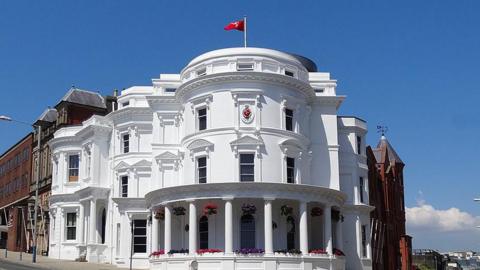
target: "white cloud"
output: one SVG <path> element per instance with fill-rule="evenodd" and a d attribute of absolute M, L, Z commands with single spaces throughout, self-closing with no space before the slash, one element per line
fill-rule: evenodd
<path fill-rule="evenodd" d="M 418 200 L 418 206 L 410 208 L 406 208 L 406 218 L 408 227 L 414 229 L 422 229 L 432 231 L 449 232 L 471 230 L 479 230 L 475 227 L 480 224 L 480 216 L 474 216 L 457 208 L 452 208 L 444 210 L 435 209 L 432 205 L 427 204 L 423 199 Z"/>

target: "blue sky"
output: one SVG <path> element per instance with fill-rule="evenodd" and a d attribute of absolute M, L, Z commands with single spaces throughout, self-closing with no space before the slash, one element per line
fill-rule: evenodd
<path fill-rule="evenodd" d="M 341 109 L 341 114 L 359 116 L 369 123 L 368 143 L 375 145 L 379 137 L 374 130 L 377 124 L 386 124 L 390 130 L 387 136 L 405 162 L 406 206 L 416 211 L 410 215 L 409 233 L 414 236 L 414 247 L 445 250 L 466 248 L 480 250 L 480 234 L 472 226 L 479 222 L 480 204 L 475 204 L 472 199 L 480 194 L 478 173 L 480 145 L 478 141 L 480 108 L 477 104 L 479 99 L 480 27 L 480 2 L 475 1 L 313 1 L 64 1 L 0 1 L 0 114 L 6 114 L 23 121 L 32 122 L 48 105 L 53 106 L 72 85 L 109 94 L 115 88 L 150 84 L 150 80 L 162 73 L 178 73 L 190 59 L 209 50 L 242 45 L 242 33 L 223 31 L 225 24 L 248 14 L 249 46 L 273 48 L 305 55 L 315 61 L 320 70 L 330 72 L 338 81 L 338 93 L 349 96 Z M 1 153 L 27 133 L 28 127 L 0 122 L 0 149 Z M 457 224 L 437 227 L 418 219 L 430 215 L 441 220 L 448 219 Z"/>

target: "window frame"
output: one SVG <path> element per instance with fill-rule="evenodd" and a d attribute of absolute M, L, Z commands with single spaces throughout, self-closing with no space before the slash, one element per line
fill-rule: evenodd
<path fill-rule="evenodd" d="M 362 137 L 359 135 L 356 136 L 357 150 L 357 154 L 359 155 L 363 154 L 362 147 Z"/>
<path fill-rule="evenodd" d="M 70 153 L 72 154 L 68 154 L 68 182 L 78 182 L 79 177 L 80 161 L 80 155 L 77 153 Z M 77 161 L 76 162 L 76 167 L 72 167 L 72 158 L 75 157 L 76 157 Z M 76 172 L 76 174 L 74 173 L 71 172 Z"/>
<path fill-rule="evenodd" d="M 256 223 L 255 216 L 251 214 L 246 214 L 248 215 L 242 215 L 240 219 L 240 247 L 243 248 L 255 248 L 256 246 Z M 252 221 L 253 226 L 253 230 L 246 230 L 243 226 L 243 224 L 244 218 L 248 218 L 247 217 Z M 248 233 L 248 235 L 244 236 L 245 233 Z M 253 245 L 249 245 L 247 244 L 252 244 L 253 242 Z M 251 241 L 250 243 L 248 242 Z"/>
<path fill-rule="evenodd" d="M 208 165 L 207 156 L 199 156 L 195 158 L 196 172 L 196 179 L 198 184 L 202 184 L 207 183 L 208 179 Z M 201 170 L 205 170 L 205 176 L 203 177 L 200 176 L 200 172 Z M 205 160 L 205 164 L 202 166 L 199 165 L 200 160 L 204 160 L 203 159 Z M 204 178 L 204 182 L 200 181 Z"/>
<path fill-rule="evenodd" d="M 77 213 L 75 212 L 67 212 L 65 216 L 65 237 L 66 241 L 73 241 L 77 240 Z M 69 217 L 73 217 L 73 225 L 69 225 Z M 71 238 L 72 236 L 73 234 L 73 238 Z M 73 229 L 73 233 L 72 231 Z"/>
<path fill-rule="evenodd" d="M 366 225 L 361 225 L 361 237 L 362 253 L 362 257 L 367 257 L 367 243 L 366 228 L 367 230 Z"/>
<path fill-rule="evenodd" d="M 359 177 L 359 201 L 360 203 L 364 203 L 365 201 L 364 195 L 365 183 L 364 177 Z"/>
<path fill-rule="evenodd" d="M 207 108 L 206 106 L 202 106 L 196 109 L 196 117 L 197 131 L 201 131 L 209 129 L 208 128 L 208 115 Z M 200 113 L 202 110 L 202 112 L 204 111 L 205 113 L 201 115 Z M 202 124 L 203 122 L 204 126 L 203 128 Z"/>
<path fill-rule="evenodd" d="M 286 182 L 292 184 L 296 183 L 295 174 L 295 158 L 287 156 L 285 160 L 286 170 Z M 291 166 L 289 165 L 289 161 L 291 161 L 293 162 L 293 166 Z"/>
<path fill-rule="evenodd" d="M 209 236 L 209 223 L 208 216 L 204 215 L 200 217 L 199 221 L 198 225 L 199 224 L 198 228 L 199 230 L 199 248 L 202 249 L 208 249 L 209 247 L 209 240 L 208 242 Z M 203 230 L 202 225 L 206 226 L 206 230 L 201 231 Z"/>
<path fill-rule="evenodd" d="M 121 147 L 122 153 L 125 154 L 130 152 L 130 134 L 128 132 L 121 135 L 122 140 Z M 127 139 L 127 140 L 124 139 L 128 138 Z"/>
<path fill-rule="evenodd" d="M 143 254 L 147 253 L 148 248 L 147 244 L 147 240 L 148 230 L 147 232 L 148 227 L 147 220 L 145 219 L 133 219 L 132 224 L 132 238 L 133 244 L 132 242 L 133 252 L 135 254 Z M 137 235 L 136 233 L 136 229 L 144 229 L 146 233 Z M 144 252 L 138 251 L 140 252 L 135 251 L 137 246 L 144 246 Z M 145 222 L 145 227 L 141 226 L 137 227 L 136 222 L 138 221 Z M 145 240 L 145 243 L 135 243 L 137 240 L 142 238 L 146 239 Z"/>
<path fill-rule="evenodd" d="M 239 154 L 238 162 L 239 170 L 239 182 L 255 182 L 255 156 L 256 154 L 252 152 L 242 152 L 240 153 Z M 252 166 L 253 168 L 252 170 L 252 174 L 248 174 L 244 173 L 242 175 L 242 166 Z M 246 156 L 247 155 L 251 155 L 253 158 L 252 162 L 250 163 L 242 163 L 242 156 Z M 252 180 L 242 180 L 242 176 L 252 176 Z"/>
<path fill-rule="evenodd" d="M 119 196 L 123 198 L 127 198 L 128 196 L 129 177 L 128 175 L 123 175 L 121 176 L 120 177 L 120 181 Z M 123 188 L 126 187 L 126 192 L 124 192 Z M 126 183 L 124 183 L 124 181 L 126 178 Z"/>
<path fill-rule="evenodd" d="M 290 108 L 286 107 L 284 110 L 284 116 L 285 126 L 285 130 L 294 132 L 295 131 L 294 118 L 294 110 Z M 289 127 L 289 121 L 290 123 L 290 130 Z M 291 116 L 289 113 L 287 112 L 291 112 Z"/>
<path fill-rule="evenodd" d="M 254 63 L 237 63 L 236 68 L 237 71 L 253 71 L 254 69 Z M 247 67 L 248 66 L 250 67 Z"/>

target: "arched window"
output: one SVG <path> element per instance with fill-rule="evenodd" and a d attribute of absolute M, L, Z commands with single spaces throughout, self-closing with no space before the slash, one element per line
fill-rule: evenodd
<path fill-rule="evenodd" d="M 105 237 L 106 221 L 106 212 L 105 207 L 102 212 L 101 234 L 101 243 L 104 244 L 105 242 Z"/>
<path fill-rule="evenodd" d="M 255 248 L 255 219 L 252 214 L 242 215 L 241 220 L 240 232 L 241 240 L 241 248 Z"/>
<path fill-rule="evenodd" d="M 200 245 L 200 249 L 208 249 L 208 217 L 204 215 L 204 216 L 201 217 L 199 221 L 199 235 Z"/>
<path fill-rule="evenodd" d="M 290 250 L 295 248 L 295 221 L 293 217 L 292 216 L 288 216 L 287 219 L 287 250 Z"/>

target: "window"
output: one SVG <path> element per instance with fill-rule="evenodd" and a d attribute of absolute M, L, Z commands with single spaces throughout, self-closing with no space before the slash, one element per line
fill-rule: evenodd
<path fill-rule="evenodd" d="M 240 181 L 243 182 L 254 181 L 254 154 L 240 154 Z"/>
<path fill-rule="evenodd" d="M 128 107 L 129 105 L 129 101 L 122 103 L 122 107 Z"/>
<path fill-rule="evenodd" d="M 362 143 L 361 140 L 361 136 L 357 136 L 357 154 L 362 154 L 362 145 L 361 147 Z"/>
<path fill-rule="evenodd" d="M 255 219 L 253 215 L 247 214 L 249 215 L 243 215 L 241 218 L 240 234 L 241 238 L 241 248 L 255 248 Z"/>
<path fill-rule="evenodd" d="M 295 249 L 295 221 L 293 217 L 292 216 L 288 216 L 287 219 L 287 250 L 290 250 Z"/>
<path fill-rule="evenodd" d="M 287 157 L 286 159 L 287 177 L 287 183 L 295 183 L 295 170 L 294 172 L 295 166 L 295 159 L 290 157 Z"/>
<path fill-rule="evenodd" d="M 76 213 L 67 213 L 66 232 L 66 240 L 75 240 L 76 238 Z"/>
<path fill-rule="evenodd" d="M 366 244 L 367 246 L 366 237 L 366 225 L 362 225 L 361 230 L 361 232 L 362 236 L 361 234 L 362 239 L 361 237 L 362 243 L 362 255 L 363 257 L 367 257 L 367 249 Z"/>
<path fill-rule="evenodd" d="M 200 157 L 198 158 L 197 159 L 197 175 L 198 183 L 207 183 L 207 164 L 206 157 Z"/>
<path fill-rule="evenodd" d="M 120 190 L 120 196 L 123 197 L 128 197 L 128 176 L 123 176 L 121 177 Z"/>
<path fill-rule="evenodd" d="M 207 216 L 203 216 L 200 218 L 199 225 L 199 231 L 200 249 L 208 249 L 208 218 Z"/>
<path fill-rule="evenodd" d="M 176 92 L 176 88 L 165 88 L 165 92 L 170 93 L 175 93 Z"/>
<path fill-rule="evenodd" d="M 250 71 L 254 69 L 254 67 L 253 63 L 238 63 L 237 66 L 237 71 Z"/>
<path fill-rule="evenodd" d="M 122 136 L 123 152 L 124 153 L 129 153 L 129 142 L 130 136 L 129 134 L 125 134 Z"/>
<path fill-rule="evenodd" d="M 287 76 L 294 77 L 294 72 L 289 70 L 285 70 L 285 75 Z"/>
<path fill-rule="evenodd" d="M 365 178 L 361 177 L 359 179 L 359 194 L 360 202 L 363 203 L 364 203 L 364 179 Z"/>
<path fill-rule="evenodd" d="M 133 221 L 133 245 L 134 253 L 146 253 L 147 243 L 147 224 L 146 220 L 142 220 L 138 219 Z"/>
<path fill-rule="evenodd" d="M 102 212 L 102 221 L 101 226 L 102 224 L 101 231 L 101 243 L 104 244 L 105 244 L 105 240 L 106 226 L 106 209 L 104 208 Z"/>
<path fill-rule="evenodd" d="M 198 70 L 196 73 L 198 77 L 206 75 L 206 68 L 201 68 L 203 69 Z"/>
<path fill-rule="evenodd" d="M 78 181 L 79 169 L 79 155 L 70 155 L 69 158 L 69 165 L 68 169 L 69 177 L 68 181 L 70 182 L 74 182 Z"/>
<path fill-rule="evenodd" d="M 315 88 L 314 91 L 316 93 L 323 93 L 324 92 L 324 88 Z"/>
<path fill-rule="evenodd" d="M 285 109 L 285 126 L 286 130 L 293 131 L 293 110 L 289 109 Z"/>
<path fill-rule="evenodd" d="M 198 123 L 198 130 L 205 130 L 207 127 L 207 112 L 206 108 L 202 108 L 197 111 Z"/>

